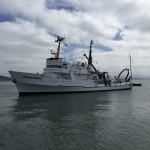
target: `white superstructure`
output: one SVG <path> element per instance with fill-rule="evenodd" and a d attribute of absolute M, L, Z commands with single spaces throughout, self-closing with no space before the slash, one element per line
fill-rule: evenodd
<path fill-rule="evenodd" d="M 90 48 L 89 57 L 87 57 L 84 53 L 84 56 L 88 59 L 88 63 L 87 64 L 83 62 L 69 63 L 71 62 L 65 62 L 63 58 L 59 58 L 60 48 L 60 42 L 65 39 L 59 36 L 58 36 L 56 41 L 54 42 L 58 42 L 58 48 L 56 53 L 50 52 L 56 56 L 53 58 L 48 58 L 46 61 L 46 68 L 43 69 L 43 74 L 37 74 L 12 71 L 9 71 L 10 74 L 12 78 L 12 80 L 16 85 L 19 92 L 19 94 L 35 94 L 50 93 L 83 92 L 101 91 L 116 90 L 132 89 L 131 77 L 132 75 L 128 77 L 131 73 L 130 74 L 130 69 L 125 69 L 120 73 L 118 77 L 113 80 L 110 80 L 108 72 L 100 72 L 93 66 L 92 61 L 91 52 L 92 54 L 92 47 L 93 41 L 91 41 Z M 126 70 L 128 71 L 127 75 L 124 79 L 120 79 L 120 75 Z"/>

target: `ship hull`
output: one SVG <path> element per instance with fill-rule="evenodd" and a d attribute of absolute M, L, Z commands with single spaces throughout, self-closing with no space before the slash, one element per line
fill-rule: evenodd
<path fill-rule="evenodd" d="M 36 85 L 28 84 L 16 83 L 16 85 L 18 89 L 20 95 L 38 94 L 42 94 L 57 93 L 69 93 L 86 92 L 99 92 L 106 91 L 123 90 L 127 90 L 132 88 L 132 85 L 113 86 L 97 87 L 92 88 L 84 87 L 68 87 L 62 86 L 58 87 L 52 86 Z"/>
<path fill-rule="evenodd" d="M 96 92 L 105 91 L 124 90 L 131 89 L 132 87 L 132 83 L 121 83 L 109 85 L 105 86 L 104 84 L 102 85 L 96 85 L 92 84 L 92 81 L 83 81 L 83 84 L 81 81 L 78 83 L 75 82 L 77 81 L 66 81 L 59 80 L 55 82 L 50 78 L 46 77 L 43 76 L 45 75 L 24 73 L 19 72 L 9 71 L 14 83 L 15 83 L 17 88 L 20 95 L 31 94 L 39 94 L 58 93 L 65 93 L 84 92 Z M 59 83 L 63 83 L 63 84 L 61 84 Z M 65 85 L 64 83 L 65 82 Z"/>

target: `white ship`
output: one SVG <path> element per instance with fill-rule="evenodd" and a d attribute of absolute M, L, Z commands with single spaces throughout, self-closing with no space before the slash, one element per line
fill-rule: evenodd
<path fill-rule="evenodd" d="M 80 62 L 73 63 L 69 62 L 65 62 L 63 58 L 59 58 L 61 41 L 62 41 L 66 38 L 58 36 L 56 41 L 58 44 L 57 52 L 56 53 L 52 51 L 51 52 L 54 56 L 54 58 L 48 58 L 46 61 L 46 68 L 43 69 L 43 73 L 42 74 L 34 73 L 27 73 L 23 72 L 9 71 L 10 74 L 12 78 L 12 82 L 14 82 L 17 88 L 20 95 L 29 94 L 37 94 L 56 93 L 60 93 L 81 92 L 90 92 L 120 90 L 132 89 L 132 75 L 131 66 L 130 64 L 130 69 L 126 69 L 122 70 L 116 78 L 112 79 L 110 79 L 108 72 L 100 72 L 96 69 L 92 63 L 92 47 L 93 41 L 91 41 L 90 46 L 89 57 L 87 57 L 85 53 L 84 56 L 88 59 L 88 63 Z M 120 78 L 121 74 L 127 70 L 127 74 L 125 78 L 123 79 Z"/>

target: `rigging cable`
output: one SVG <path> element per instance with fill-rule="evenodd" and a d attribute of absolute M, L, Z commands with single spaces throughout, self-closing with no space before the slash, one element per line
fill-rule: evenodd
<path fill-rule="evenodd" d="M 134 69 L 137 75 L 138 81 L 139 79 L 141 84 L 141 81 L 138 74 L 134 65 L 133 66 L 133 62 L 132 64 Z"/>

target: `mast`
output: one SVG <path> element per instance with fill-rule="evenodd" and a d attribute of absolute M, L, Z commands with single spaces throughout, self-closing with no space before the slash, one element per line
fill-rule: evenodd
<path fill-rule="evenodd" d="M 91 47 L 92 49 L 92 44 L 94 44 L 93 40 L 91 40 L 90 47 L 89 55 L 88 64 L 90 64 L 91 66 L 92 62 L 92 51 Z"/>
<path fill-rule="evenodd" d="M 130 66 L 131 76 L 131 81 L 132 79 L 132 72 L 131 61 L 131 57 L 129 53 L 130 62 Z"/>
<path fill-rule="evenodd" d="M 92 39 L 90 45 L 89 58 L 85 55 L 87 54 L 82 55 L 86 57 L 88 61 L 88 66 L 90 64 L 93 68 L 95 71 L 96 73 L 97 71 L 93 64 L 92 63 L 92 44 L 94 44 L 94 41 Z"/>
<path fill-rule="evenodd" d="M 57 53 L 56 54 L 55 58 L 59 59 L 57 58 L 59 58 L 60 50 L 60 45 L 61 41 L 62 41 L 66 38 L 59 36 L 56 37 L 58 38 L 54 41 L 58 43 Z"/>

